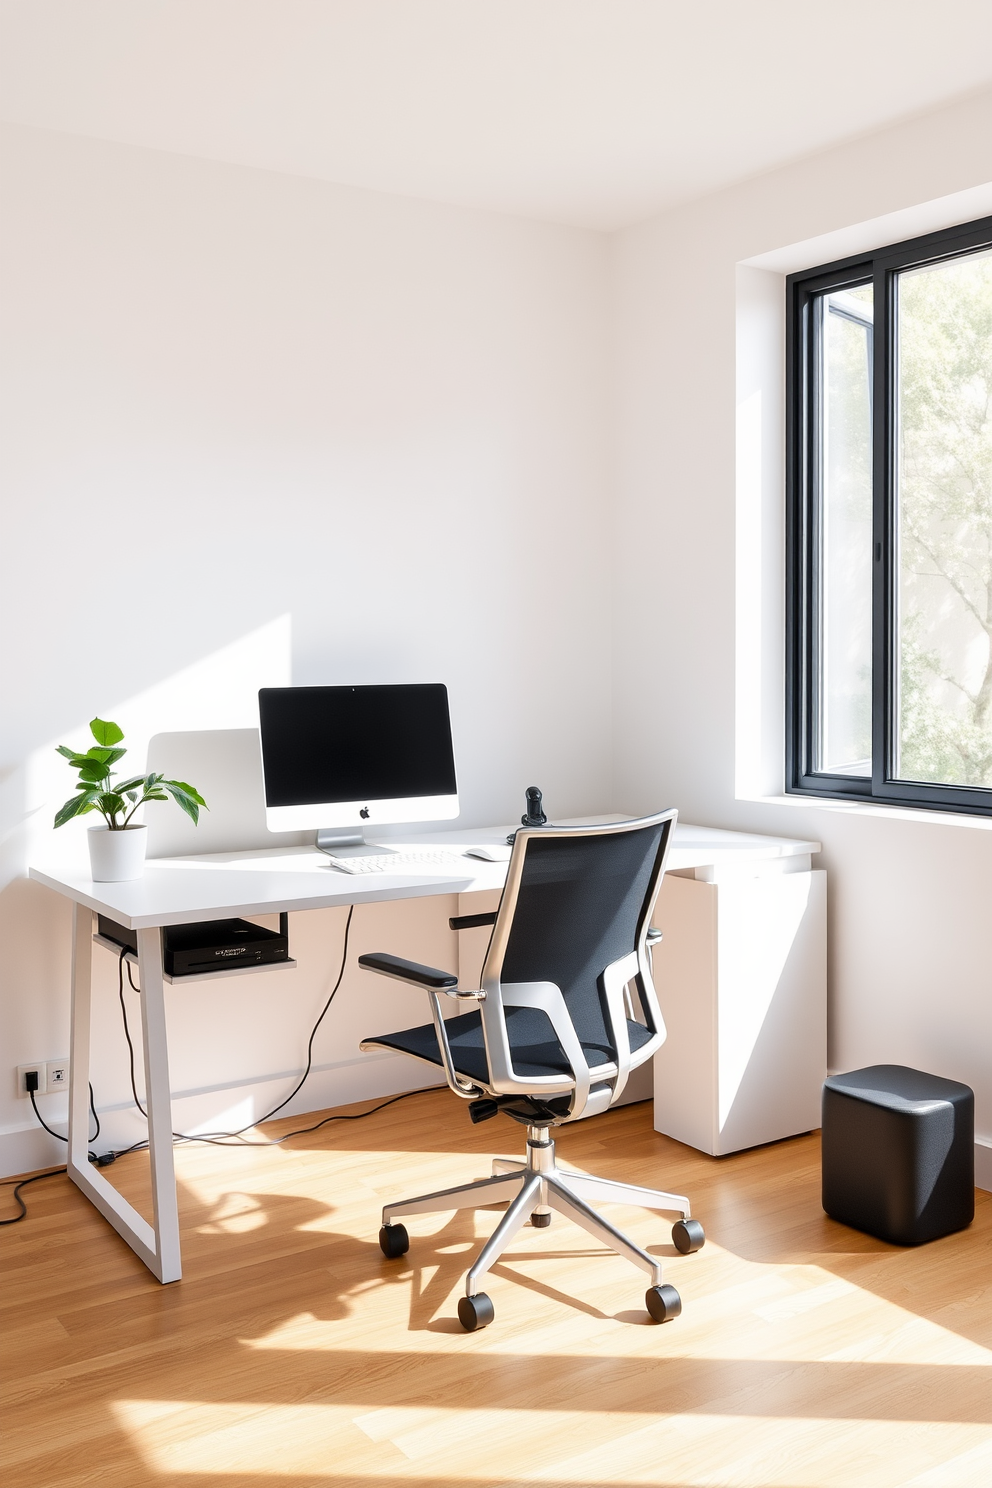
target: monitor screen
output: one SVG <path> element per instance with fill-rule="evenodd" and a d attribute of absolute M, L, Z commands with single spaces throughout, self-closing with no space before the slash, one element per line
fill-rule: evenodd
<path fill-rule="evenodd" d="M 260 730 L 267 817 L 271 829 L 286 829 L 448 819 L 458 814 L 454 763 L 446 686 L 442 684 L 400 684 L 396 685 L 266 688 L 259 691 Z"/>

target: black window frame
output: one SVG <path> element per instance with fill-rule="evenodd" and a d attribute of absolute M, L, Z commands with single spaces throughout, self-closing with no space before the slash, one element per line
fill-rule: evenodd
<path fill-rule="evenodd" d="M 896 633 L 897 522 L 896 503 L 896 280 L 900 271 L 942 262 L 974 249 L 992 248 L 992 216 L 788 275 L 786 286 L 786 791 L 792 794 L 982 815 L 992 814 L 992 789 L 899 780 L 894 773 L 897 744 L 895 711 L 897 678 Z M 872 776 L 817 773 L 811 768 L 818 725 L 818 532 L 818 402 L 811 318 L 823 292 L 873 284 L 872 429 Z"/>

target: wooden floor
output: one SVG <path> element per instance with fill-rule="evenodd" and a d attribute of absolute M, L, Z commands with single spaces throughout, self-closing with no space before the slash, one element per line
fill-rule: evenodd
<path fill-rule="evenodd" d="M 497 1320 L 474 1336 L 461 1332 L 454 1315 L 468 1256 L 498 1218 L 494 1211 L 411 1221 L 412 1251 L 402 1262 L 385 1262 L 376 1243 L 381 1202 L 486 1174 L 490 1153 L 514 1151 L 520 1129 L 502 1118 L 476 1128 L 448 1092 L 428 1092 L 360 1122 L 263 1150 L 178 1148 L 185 1277 L 162 1288 L 63 1176 L 31 1186 L 27 1221 L 1 1231 L 2 1488 L 61 1488 L 85 1484 L 196 1488 L 338 1488 L 365 1484 L 457 1488 L 503 1485 L 689 1485 L 961 1488 L 992 1483 L 992 1194 L 978 1193 L 978 1219 L 969 1231 L 917 1250 L 898 1250 L 830 1222 L 819 1208 L 818 1139 L 810 1137 L 712 1161 L 652 1132 L 649 1105 L 627 1107 L 563 1131 L 560 1159 L 606 1176 L 688 1192 L 709 1239 L 697 1256 L 677 1256 L 663 1218 L 614 1208 L 611 1216 L 663 1260 L 684 1301 L 682 1317 L 660 1328 L 645 1320 L 642 1275 L 557 1215 L 550 1229 L 525 1229 L 489 1280 Z M 136 1153 L 107 1174 L 136 1202 L 147 1201 L 147 1158 Z"/>

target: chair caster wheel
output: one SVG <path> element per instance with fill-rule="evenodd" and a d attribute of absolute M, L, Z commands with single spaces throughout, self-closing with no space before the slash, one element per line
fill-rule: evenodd
<path fill-rule="evenodd" d="M 384 1225 L 380 1229 L 378 1238 L 381 1251 L 387 1259 L 396 1259 L 408 1253 L 410 1243 L 408 1233 L 405 1226 L 401 1223 Z"/>
<path fill-rule="evenodd" d="M 531 1223 L 534 1228 L 542 1228 L 550 1226 L 552 1218 L 551 1211 L 544 1213 L 540 1213 L 536 1212 L 531 1215 Z"/>
<path fill-rule="evenodd" d="M 478 1293 L 471 1297 L 462 1297 L 458 1304 L 458 1315 L 460 1323 L 466 1331 L 474 1331 L 488 1325 L 494 1318 L 494 1307 L 488 1295 L 484 1293 Z"/>
<path fill-rule="evenodd" d="M 656 1322 L 662 1323 L 673 1319 L 681 1314 L 681 1298 L 675 1288 L 667 1284 L 662 1284 L 648 1289 L 645 1295 L 646 1307 L 652 1319 Z"/>
<path fill-rule="evenodd" d="M 705 1242 L 705 1234 L 702 1226 L 698 1221 L 691 1219 L 677 1221 L 672 1230 L 672 1240 L 677 1250 L 683 1254 L 691 1254 L 701 1249 Z"/>

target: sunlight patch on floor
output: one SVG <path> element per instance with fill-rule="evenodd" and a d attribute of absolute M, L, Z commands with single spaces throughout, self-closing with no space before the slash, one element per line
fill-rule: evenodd
<path fill-rule="evenodd" d="M 778 1322 L 806 1314 L 818 1308 L 859 1294 L 860 1289 L 842 1278 L 834 1278 L 821 1284 L 793 1291 L 775 1301 L 754 1308 L 754 1316 L 768 1322 Z"/>
<path fill-rule="evenodd" d="M 330 1405 L 270 1405 L 177 1401 L 118 1400 L 113 1404 L 114 1414 L 151 1470 L 163 1473 L 220 1474 L 250 1477 L 309 1475 L 324 1470 L 387 1478 L 405 1460 L 395 1446 L 374 1444 L 352 1421 L 352 1412 L 345 1407 Z"/>
<path fill-rule="evenodd" d="M 992 1367 L 992 1351 L 966 1336 L 811 1264 L 771 1269 L 731 1258 L 728 1274 L 720 1278 L 712 1264 L 704 1270 L 703 1254 L 713 1263 L 718 1248 L 710 1247 L 697 1258 L 685 1260 L 665 1273 L 683 1290 L 683 1314 L 673 1325 L 640 1328 L 637 1340 L 630 1340 L 632 1322 L 643 1302 L 637 1278 L 632 1274 L 628 1308 L 616 1316 L 605 1306 L 599 1335 L 592 1340 L 581 1312 L 564 1304 L 558 1321 L 548 1320 L 543 1298 L 539 1353 L 593 1356 L 611 1352 L 611 1336 L 623 1330 L 623 1351 L 684 1359 L 851 1362 Z M 362 1349 L 370 1353 L 420 1351 L 416 1331 L 395 1329 L 398 1292 L 422 1297 L 439 1277 L 434 1263 L 412 1268 L 407 1257 L 401 1266 L 369 1276 L 366 1287 L 350 1291 L 351 1303 L 368 1311 Z M 595 1253 L 581 1250 L 567 1260 L 555 1259 L 553 1276 L 544 1257 L 522 1259 L 510 1254 L 489 1289 L 502 1317 L 507 1303 L 517 1309 L 521 1297 L 503 1291 L 511 1274 L 548 1283 L 587 1302 L 616 1302 L 615 1278 L 599 1287 L 598 1267 L 608 1263 Z M 262 1351 L 351 1351 L 354 1338 L 334 1321 L 304 1312 L 283 1321 L 261 1337 L 240 1339 L 243 1346 Z M 473 1352 L 520 1356 L 536 1351 L 517 1322 L 503 1342 L 498 1326 L 470 1338 Z M 452 1317 L 464 1285 L 460 1265 L 437 1290 L 432 1305 L 436 1317 Z M 840 1319 L 848 1341 L 840 1351 L 828 1348 Z M 455 1332 L 448 1346 L 468 1345 L 470 1336 Z M 713 1287 L 714 1278 L 731 1284 Z M 743 1268 L 752 1273 L 737 1280 Z"/>
<path fill-rule="evenodd" d="M 368 1219 L 370 1206 L 374 1215 L 388 1197 L 404 1192 L 411 1183 L 428 1191 L 488 1175 L 489 1159 L 479 1159 L 474 1166 L 466 1167 L 465 1154 L 438 1152 L 418 1164 L 416 1179 L 401 1177 L 410 1171 L 410 1154 L 339 1148 L 308 1152 L 302 1165 L 300 1150 L 283 1147 L 259 1129 L 251 1128 L 240 1138 L 224 1143 L 225 1169 L 216 1168 L 210 1147 L 191 1145 L 175 1148 L 176 1175 L 189 1196 L 205 1207 L 221 1205 L 227 1200 L 231 1178 L 236 1174 L 240 1191 L 264 1201 L 306 1200 L 323 1205 L 326 1214 L 303 1229 L 326 1228 L 331 1217 L 344 1213 Z M 398 1177 L 386 1184 L 369 1176 L 371 1166 L 390 1160 Z M 228 1123 L 214 1120 L 203 1127 L 232 1131 L 245 1124 L 243 1119 Z M 304 1112 L 298 1120 L 305 1126 L 309 1118 Z"/>
<path fill-rule="evenodd" d="M 986 1485 L 992 1482 L 992 1437 L 974 1447 L 909 1479 L 901 1488 L 969 1488 L 973 1485 Z"/>
<path fill-rule="evenodd" d="M 443 1483 L 448 1476 L 508 1488 L 518 1484 L 656 1485 L 663 1480 L 667 1488 L 727 1488 L 741 1481 L 759 1481 L 772 1488 L 835 1488 L 838 1481 L 860 1488 L 986 1488 L 992 1468 L 992 1432 L 988 1426 L 947 1423 L 706 1414 L 658 1415 L 645 1425 L 643 1416 L 614 1413 L 604 1417 L 601 1442 L 541 1468 L 533 1466 L 536 1456 L 548 1460 L 548 1444 L 568 1441 L 569 1412 L 394 1407 L 353 1415 L 347 1408 L 329 1404 L 292 1405 L 132 1400 L 115 1401 L 115 1414 L 149 1469 L 164 1474 L 237 1475 L 243 1479 L 316 1475 L 331 1486 L 338 1478 Z M 914 1454 L 921 1471 L 907 1483 L 904 1470 L 908 1450 Z M 460 1449 L 471 1441 L 477 1466 L 466 1470 Z M 447 1473 L 442 1454 L 453 1449 L 458 1466 Z M 513 1470 L 515 1456 L 532 1465 Z"/>
<path fill-rule="evenodd" d="M 541 1483 L 654 1488 L 661 1482 L 668 1488 L 734 1488 L 741 1483 L 761 1483 L 766 1488 L 860 1488 L 908 1488 L 905 1472 L 907 1456 L 919 1464 L 920 1472 L 913 1480 L 917 1488 L 988 1488 L 988 1465 L 992 1458 L 992 1432 L 988 1427 L 918 1421 L 759 1416 L 744 1418 L 711 1414 L 687 1414 L 658 1420 L 640 1430 L 560 1461 L 523 1481 Z M 957 1463 L 957 1477 L 938 1476 L 952 1461 Z M 500 1488 L 512 1488 L 514 1478 L 500 1478 Z"/>

